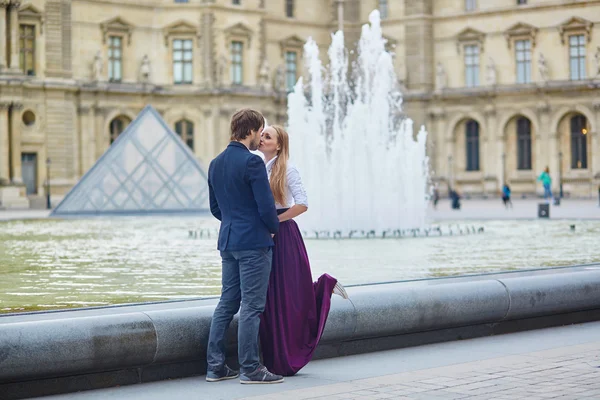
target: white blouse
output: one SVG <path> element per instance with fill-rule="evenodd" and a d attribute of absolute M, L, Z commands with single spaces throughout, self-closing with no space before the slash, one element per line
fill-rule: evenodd
<path fill-rule="evenodd" d="M 276 204 L 276 209 L 289 208 L 295 204 L 299 204 L 308 207 L 308 201 L 306 192 L 301 180 L 300 174 L 296 167 L 288 162 L 287 167 L 287 184 L 286 197 L 287 205 Z M 273 158 L 273 159 L 266 163 L 266 168 L 270 180 L 271 171 L 277 156 Z"/>

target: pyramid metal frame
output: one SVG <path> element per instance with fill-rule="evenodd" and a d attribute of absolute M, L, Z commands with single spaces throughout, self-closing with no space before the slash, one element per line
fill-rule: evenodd
<path fill-rule="evenodd" d="M 157 111 L 148 104 L 117 138 L 110 147 L 96 162 L 67 194 L 52 212 L 50 216 L 125 215 L 154 214 L 201 213 L 208 213 L 208 192 L 207 175 L 192 152 L 179 136 L 171 130 Z M 163 138 L 157 141 L 149 151 L 134 135 L 148 112 L 154 116 L 164 130 L 165 134 Z M 176 167 L 174 172 L 170 173 L 154 158 L 149 161 L 149 157 L 153 155 L 160 156 L 170 142 L 175 143 L 187 158 Z M 88 192 L 83 192 L 88 180 L 97 178 L 96 171 L 103 167 L 106 163 L 113 176 L 118 181 L 119 186 L 110 196 L 96 184 L 92 184 L 94 188 Z M 132 144 L 144 159 L 129 173 L 121 166 L 109 162 L 114 152 L 123 152 L 128 143 Z M 181 173 L 184 166 L 196 168 L 202 180 L 199 184 L 205 183 L 205 188 L 196 196 L 192 199 L 179 184 L 186 175 Z M 91 194 L 96 189 L 100 189 L 100 194 L 108 199 L 116 208 L 111 210 L 91 209 L 82 209 L 89 204 L 84 202 L 84 207 L 79 211 L 61 210 L 72 201 L 85 201 L 94 204 Z M 159 178 L 162 184 L 153 196 L 147 192 L 139 185 L 149 171 Z M 169 199 L 169 195 L 163 199 L 162 204 L 155 203 L 158 196 L 166 188 L 182 207 L 181 209 L 172 208 L 166 209 L 160 209 Z M 174 191 L 178 191 L 194 204 L 204 204 L 204 207 L 187 208 L 176 195 Z M 113 197 L 122 190 L 128 197 L 120 209 Z M 136 180 L 132 178 L 140 169 L 143 164 L 150 167 Z M 129 201 L 133 201 L 140 209 L 122 209 Z M 143 194 L 142 205 L 135 200 L 134 192 L 136 190 Z M 125 185 L 131 182 L 133 186 L 133 191 Z M 144 208 L 151 202 L 154 208 Z"/>

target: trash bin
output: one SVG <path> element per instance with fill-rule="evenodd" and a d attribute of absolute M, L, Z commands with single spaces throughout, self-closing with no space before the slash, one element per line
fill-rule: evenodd
<path fill-rule="evenodd" d="M 538 206 L 538 217 L 541 218 L 549 218 L 550 216 L 550 208 L 548 203 L 539 203 Z"/>

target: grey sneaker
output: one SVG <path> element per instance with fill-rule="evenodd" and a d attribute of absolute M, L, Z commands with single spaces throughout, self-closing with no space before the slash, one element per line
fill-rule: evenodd
<path fill-rule="evenodd" d="M 225 365 L 223 369 L 217 372 L 213 371 L 207 371 L 206 380 L 208 382 L 215 382 L 237 378 L 239 376 L 239 372 L 232 369 Z"/>
<path fill-rule="evenodd" d="M 266 367 L 261 365 L 254 372 L 248 373 L 242 373 L 240 377 L 240 384 L 271 384 L 282 383 L 284 380 L 282 376 L 274 374 L 268 371 Z"/>

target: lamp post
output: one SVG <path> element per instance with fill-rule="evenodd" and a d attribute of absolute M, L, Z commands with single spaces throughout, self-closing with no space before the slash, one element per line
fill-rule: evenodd
<path fill-rule="evenodd" d="M 50 170 L 51 162 L 50 158 L 47 158 L 46 163 L 46 201 L 47 209 L 51 209 L 51 204 L 50 185 Z"/>
<path fill-rule="evenodd" d="M 452 170 L 452 155 L 448 155 L 448 185 L 449 195 L 453 185 Z"/>
<path fill-rule="evenodd" d="M 501 156 L 502 162 L 502 170 L 501 183 L 501 187 L 503 187 L 506 182 L 506 153 L 503 152 Z"/>
<path fill-rule="evenodd" d="M 562 167 L 563 161 L 562 163 L 563 155 L 562 151 L 558 153 L 559 159 L 559 198 L 562 199 L 563 197 L 563 180 Z"/>

